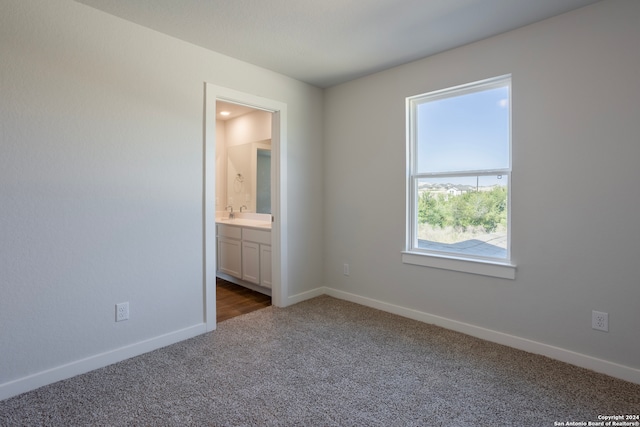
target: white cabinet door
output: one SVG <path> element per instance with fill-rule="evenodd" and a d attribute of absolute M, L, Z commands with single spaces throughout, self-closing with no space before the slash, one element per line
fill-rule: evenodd
<path fill-rule="evenodd" d="M 272 270 L 271 272 L 272 264 L 272 259 L 271 246 L 267 245 L 260 245 L 260 271 L 261 285 L 268 288 L 272 288 Z"/>
<path fill-rule="evenodd" d="M 240 240 L 231 239 L 223 237 L 218 237 L 218 269 L 222 272 L 235 277 L 242 278 L 242 273 L 241 269 L 242 261 L 242 248 Z"/>
<path fill-rule="evenodd" d="M 259 250 L 260 246 L 258 243 L 242 241 L 242 279 L 255 284 L 260 284 L 260 252 Z"/>

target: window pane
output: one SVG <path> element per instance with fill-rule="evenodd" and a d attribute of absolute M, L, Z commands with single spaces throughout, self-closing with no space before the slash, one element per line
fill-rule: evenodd
<path fill-rule="evenodd" d="M 415 110 L 416 118 L 415 128 L 416 134 L 417 173 L 434 173 L 456 171 L 471 171 L 509 168 L 509 140 L 510 136 L 509 125 L 509 86 L 495 88 L 459 95 L 452 94 L 448 97 L 435 97 L 417 105 Z"/>
<path fill-rule="evenodd" d="M 417 223 L 415 248 L 466 255 L 507 259 L 508 175 L 481 175 L 475 176 L 443 177 L 418 179 L 416 187 Z"/>

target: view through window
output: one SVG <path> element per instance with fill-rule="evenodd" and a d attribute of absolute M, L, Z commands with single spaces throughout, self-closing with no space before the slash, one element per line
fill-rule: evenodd
<path fill-rule="evenodd" d="M 506 76 L 408 98 L 409 160 L 409 187 L 410 203 L 408 247 L 410 251 L 506 261 L 510 259 L 509 210 L 511 164 L 510 113 L 510 77 Z"/>

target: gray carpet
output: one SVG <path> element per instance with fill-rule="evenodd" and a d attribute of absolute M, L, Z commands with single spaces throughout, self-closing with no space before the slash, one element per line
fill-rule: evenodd
<path fill-rule="evenodd" d="M 598 415 L 640 414 L 640 386 L 559 362 L 326 296 L 322 296 L 284 309 L 270 307 L 220 323 L 217 331 L 0 402 L 0 426 L 52 425 L 57 426 L 156 426 L 553 426 L 555 422 L 585 422 L 598 420 Z"/>

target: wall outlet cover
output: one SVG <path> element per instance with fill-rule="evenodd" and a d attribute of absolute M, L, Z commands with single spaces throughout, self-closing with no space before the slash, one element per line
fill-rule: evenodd
<path fill-rule="evenodd" d="M 122 303 L 116 304 L 116 322 L 124 321 L 129 319 L 129 302 L 126 302 Z"/>
<path fill-rule="evenodd" d="M 608 327 L 608 313 L 592 310 L 592 328 L 596 330 L 605 331 L 603 332 L 608 332 L 609 328 Z"/>

